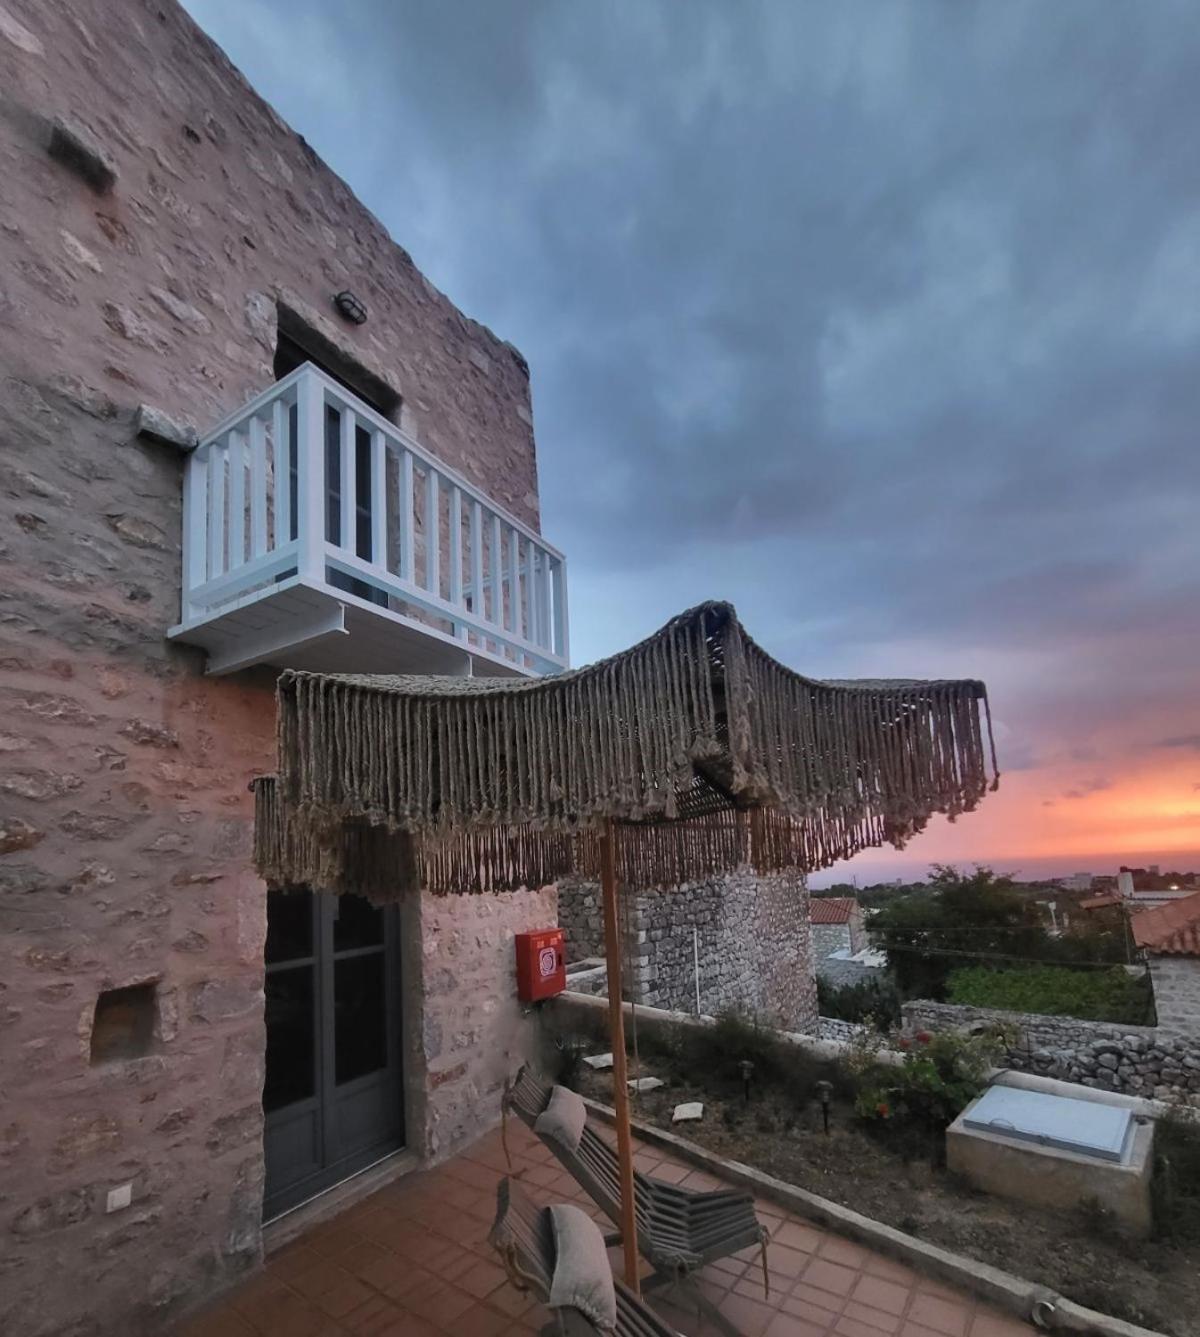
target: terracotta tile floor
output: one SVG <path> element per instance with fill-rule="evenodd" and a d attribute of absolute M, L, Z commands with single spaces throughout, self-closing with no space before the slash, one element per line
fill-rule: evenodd
<path fill-rule="evenodd" d="M 498 1132 L 483 1137 L 458 1157 L 432 1171 L 410 1174 L 305 1234 L 269 1258 L 266 1270 L 180 1329 L 179 1337 L 475 1337 L 536 1333 L 550 1315 L 509 1286 L 485 1239 L 494 1215 L 496 1182 L 507 1171 Z M 772 1295 L 764 1299 L 758 1250 L 715 1262 L 701 1273 L 702 1287 L 746 1337 L 1028 1337 L 1034 1329 L 886 1258 L 763 1201 L 758 1212 L 773 1234 L 767 1251 Z M 509 1124 L 514 1164 L 531 1195 L 541 1201 L 575 1201 L 602 1219 L 545 1149 L 520 1124 Z M 698 1187 L 716 1187 L 720 1182 L 649 1147 L 640 1147 L 636 1158 L 642 1170 Z M 707 1337 L 713 1327 L 699 1323 L 693 1308 L 659 1310 L 688 1337 Z"/>

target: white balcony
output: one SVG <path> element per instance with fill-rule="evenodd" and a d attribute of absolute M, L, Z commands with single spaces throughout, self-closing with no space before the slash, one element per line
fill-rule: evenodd
<path fill-rule="evenodd" d="M 204 438 L 185 463 L 182 618 L 168 636 L 208 650 L 208 672 L 219 675 L 258 664 L 332 672 L 436 673 L 529 676 L 559 671 L 569 665 L 565 557 L 324 373 L 307 363 L 265 391 Z"/>

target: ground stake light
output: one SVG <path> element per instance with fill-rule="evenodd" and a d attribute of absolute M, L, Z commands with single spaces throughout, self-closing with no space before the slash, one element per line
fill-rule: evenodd
<path fill-rule="evenodd" d="M 815 1083 L 815 1087 L 822 1109 L 823 1127 L 824 1133 L 828 1136 L 830 1129 L 830 1121 L 829 1116 L 831 1096 L 833 1087 L 831 1082 L 827 1080 L 820 1080 Z"/>

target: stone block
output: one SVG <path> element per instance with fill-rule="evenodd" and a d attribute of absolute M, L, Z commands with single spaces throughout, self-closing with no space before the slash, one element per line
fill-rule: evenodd
<path fill-rule="evenodd" d="M 117 178 L 117 168 L 110 156 L 81 128 L 61 118 L 55 118 L 50 124 L 47 150 L 50 156 L 71 170 L 82 179 L 98 194 L 107 194 L 114 188 Z"/>
<path fill-rule="evenodd" d="M 189 423 L 173 417 L 161 409 L 141 402 L 135 411 L 134 424 L 135 434 L 185 452 L 193 451 L 199 445 L 199 435 L 195 427 Z"/>

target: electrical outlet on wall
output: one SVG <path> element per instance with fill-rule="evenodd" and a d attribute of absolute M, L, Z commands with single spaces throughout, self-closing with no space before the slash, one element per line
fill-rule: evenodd
<path fill-rule="evenodd" d="M 112 1213 L 127 1208 L 131 1205 L 132 1183 L 126 1183 L 108 1191 L 106 1203 L 106 1213 Z"/>

